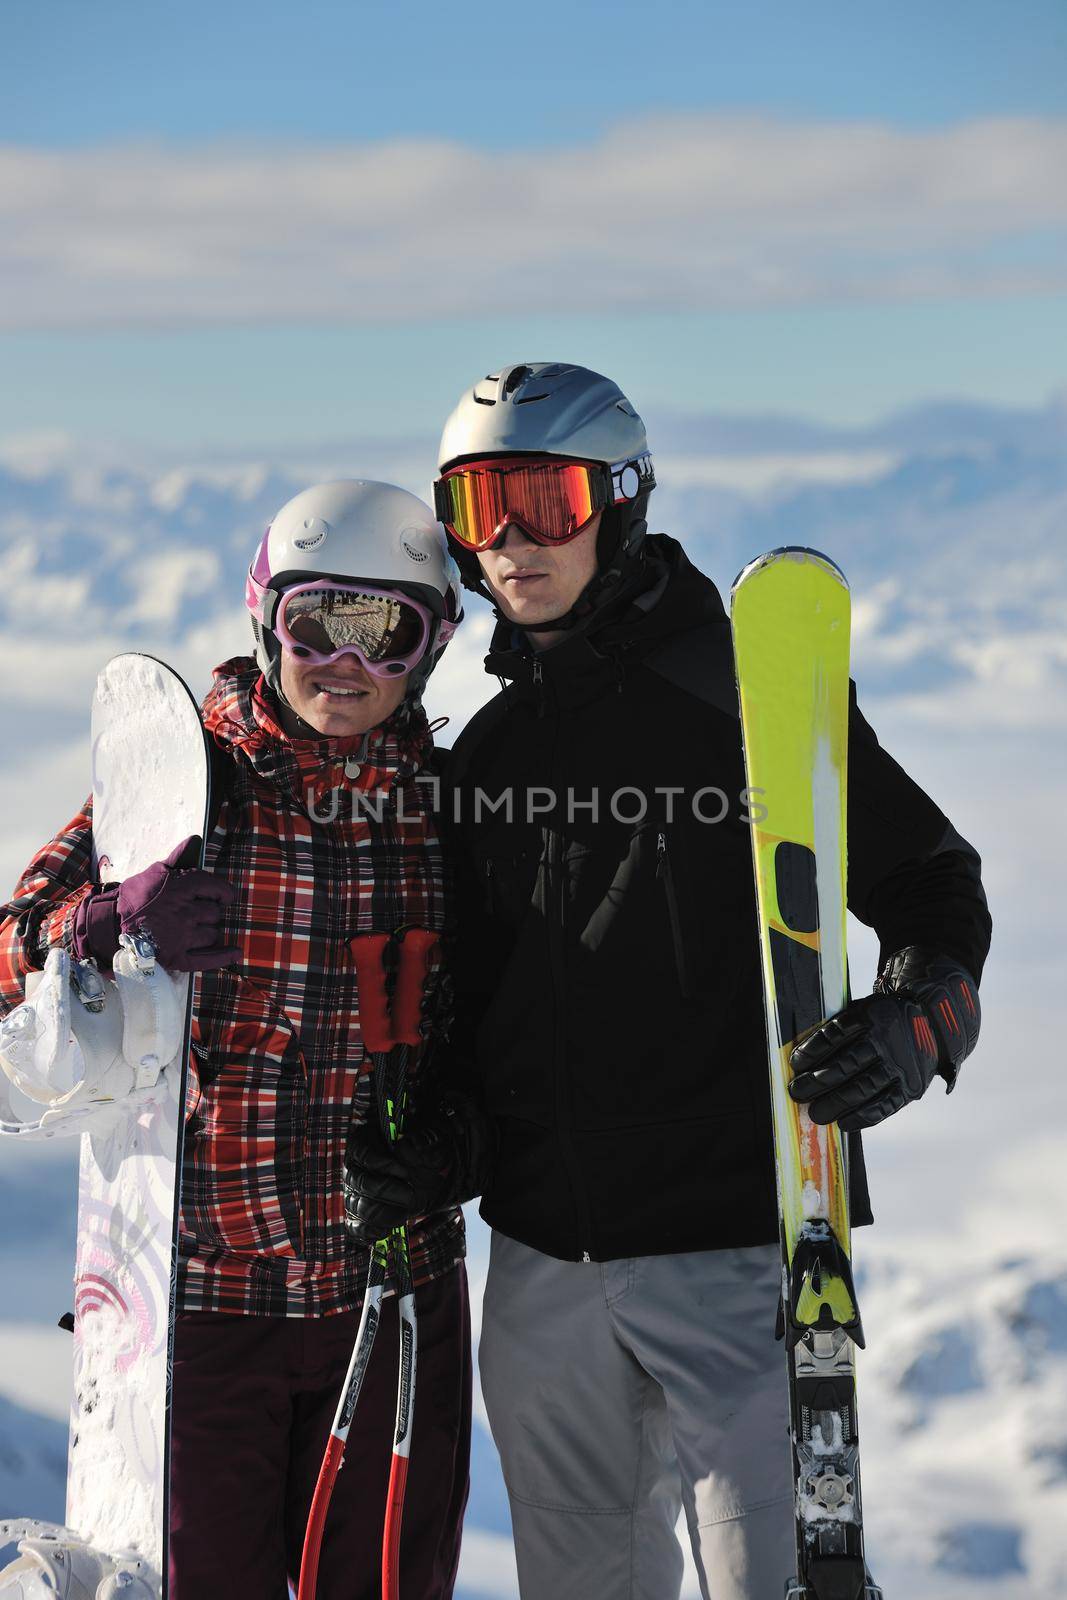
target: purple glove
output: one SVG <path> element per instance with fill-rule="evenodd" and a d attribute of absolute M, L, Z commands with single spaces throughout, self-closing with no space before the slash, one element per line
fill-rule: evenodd
<path fill-rule="evenodd" d="M 224 879 L 196 867 L 181 867 L 182 857 L 198 853 L 199 841 L 194 836 L 176 847 L 164 861 L 151 865 L 114 888 L 92 892 L 78 907 L 74 921 L 73 948 L 79 959 L 92 956 L 100 966 L 108 970 L 119 947 L 119 933 L 145 932 L 152 940 L 160 964 L 169 972 L 216 970 L 240 960 L 238 947 L 219 947 L 219 925 L 225 909 L 235 902 L 234 888 Z"/>

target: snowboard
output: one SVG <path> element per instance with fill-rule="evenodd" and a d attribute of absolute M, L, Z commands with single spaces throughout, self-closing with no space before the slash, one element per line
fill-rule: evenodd
<path fill-rule="evenodd" d="M 818 1126 L 788 1092 L 793 1045 L 844 1006 L 848 997 L 846 954 L 847 781 L 850 603 L 847 581 L 832 561 L 812 550 L 793 547 L 773 551 L 748 564 L 732 586 L 731 617 L 747 782 L 764 813 L 751 826 L 766 1015 L 783 1271 L 781 1327 L 787 1351 L 797 1566 L 784 1588 L 788 1600 L 881 1600 L 866 1571 L 860 1491 L 854 1352 L 863 1339 L 852 1276 L 846 1160 L 838 1125 Z"/>
<path fill-rule="evenodd" d="M 69 1444 L 66 1523 L 99 1550 L 133 1550 L 148 1563 L 164 1597 L 167 1593 L 168 1483 L 173 1323 L 183 1128 L 192 998 L 191 979 L 184 978 L 185 1027 L 181 1048 L 158 1079 L 158 1092 L 107 1131 L 82 1134 L 75 1281 L 74 1382 Z M 196 701 L 178 674 L 150 656 L 130 653 L 112 658 L 98 677 L 92 708 L 93 857 L 101 883 L 118 882 L 168 855 L 184 838 L 205 834 L 210 798 L 210 754 Z"/>

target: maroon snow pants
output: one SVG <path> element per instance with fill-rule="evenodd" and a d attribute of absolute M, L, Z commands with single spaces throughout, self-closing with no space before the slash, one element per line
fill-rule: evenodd
<path fill-rule="evenodd" d="M 309 1507 L 360 1317 L 355 1312 L 317 1318 L 258 1317 L 196 1311 L 178 1315 L 175 1333 L 171 1491 L 170 1600 L 287 1600 L 287 1576 L 296 1585 Z M 468 1485 L 471 1397 L 469 1305 L 463 1265 L 417 1290 L 418 1348 L 414 1425 L 403 1522 L 400 1577 L 403 1600 L 448 1600 L 453 1594 Z M 331 1504 L 319 1569 L 318 1600 L 379 1600 L 381 1549 L 396 1397 L 398 1338 L 396 1299 L 383 1301 L 382 1317 Z"/>

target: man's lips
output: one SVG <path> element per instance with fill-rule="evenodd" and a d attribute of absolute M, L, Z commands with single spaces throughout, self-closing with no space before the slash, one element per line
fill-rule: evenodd
<path fill-rule="evenodd" d="M 502 582 L 506 583 L 520 584 L 546 577 L 548 573 L 538 570 L 526 570 L 509 573 L 503 577 Z"/>

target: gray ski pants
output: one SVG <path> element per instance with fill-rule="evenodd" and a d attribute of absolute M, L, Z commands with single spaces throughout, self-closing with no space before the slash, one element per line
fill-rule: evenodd
<path fill-rule="evenodd" d="M 494 1232 L 483 1312 L 480 1359 L 483 1392 L 508 1487 L 522 1600 L 678 1600 L 684 1561 L 675 1530 L 683 1506 L 704 1600 L 778 1600 L 794 1567 L 785 1352 L 773 1336 L 781 1269 L 776 1246 L 578 1264 L 558 1261 Z"/>

